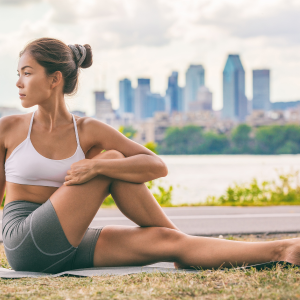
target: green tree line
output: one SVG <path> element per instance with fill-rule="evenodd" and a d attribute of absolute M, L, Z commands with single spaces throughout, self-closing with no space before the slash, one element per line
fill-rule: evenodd
<path fill-rule="evenodd" d="M 164 139 L 157 148 L 158 154 L 171 154 L 175 155 L 182 154 L 295 154 L 300 153 L 300 126 L 291 124 L 287 125 L 276 125 L 253 128 L 245 124 L 240 124 L 227 134 L 210 131 L 206 131 L 201 127 L 193 125 L 186 126 L 181 128 L 177 127 L 172 127 L 168 128 Z"/>

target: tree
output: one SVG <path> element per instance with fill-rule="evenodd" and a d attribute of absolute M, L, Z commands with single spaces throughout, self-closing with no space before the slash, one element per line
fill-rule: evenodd
<path fill-rule="evenodd" d="M 245 124 L 240 124 L 232 130 L 231 136 L 232 144 L 233 144 L 232 151 L 235 153 L 251 153 L 251 140 L 250 135 L 252 128 L 249 126 Z"/>
<path fill-rule="evenodd" d="M 120 132 L 130 139 L 132 139 L 135 135 L 137 131 L 138 130 L 136 130 L 131 126 L 120 126 L 119 128 L 119 132 Z"/>
<path fill-rule="evenodd" d="M 166 132 L 165 137 L 163 141 L 158 150 L 160 154 L 198 154 L 200 145 L 203 141 L 203 132 L 202 127 L 191 125 L 180 128 L 178 127 L 169 127 Z"/>
<path fill-rule="evenodd" d="M 200 148 L 200 153 L 205 154 L 220 154 L 225 153 L 229 146 L 229 141 L 226 135 L 222 134 L 218 134 L 211 131 L 204 133 L 203 139 L 203 143 Z"/>

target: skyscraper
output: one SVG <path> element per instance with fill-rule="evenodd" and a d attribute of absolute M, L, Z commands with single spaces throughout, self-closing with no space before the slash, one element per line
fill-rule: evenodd
<path fill-rule="evenodd" d="M 151 118 L 153 117 L 155 112 L 160 111 L 165 111 L 165 98 L 163 97 L 159 94 L 148 93 L 145 100 L 145 104 L 143 108 L 143 118 Z"/>
<path fill-rule="evenodd" d="M 170 107 L 169 108 L 171 113 L 174 111 L 179 111 L 179 96 L 178 77 L 178 72 L 173 71 L 170 77 L 168 77 L 168 88 L 166 94 L 168 95 L 170 103 Z"/>
<path fill-rule="evenodd" d="M 270 70 L 266 69 L 261 69 L 263 70 L 253 70 L 253 100 L 252 104 L 254 110 L 262 110 L 266 111 L 270 110 L 271 106 L 270 101 Z"/>
<path fill-rule="evenodd" d="M 245 72 L 240 59 L 239 55 L 232 55 L 231 53 L 228 57 L 223 73 L 223 117 L 226 118 L 239 121 L 244 121 L 247 114 L 247 99 L 245 95 Z"/>
<path fill-rule="evenodd" d="M 119 114 L 121 115 L 125 113 L 133 113 L 134 111 L 133 95 L 133 91 L 132 87 L 131 82 L 129 79 L 125 78 L 125 79 L 119 81 Z"/>
<path fill-rule="evenodd" d="M 141 120 L 145 118 L 145 114 L 146 98 L 148 93 L 150 93 L 150 79 L 144 78 L 138 78 L 138 85 L 134 93 L 134 108 L 135 116 L 137 120 Z"/>
<path fill-rule="evenodd" d="M 190 111 L 201 111 L 205 110 L 212 111 L 212 94 L 209 89 L 205 86 L 203 86 L 198 89 L 197 97 L 196 101 L 190 103 L 189 107 Z"/>
<path fill-rule="evenodd" d="M 108 114 L 113 113 L 112 104 L 110 100 L 106 99 L 105 95 L 105 91 L 96 91 L 94 92 L 95 96 L 95 104 L 96 118 L 100 119 L 104 117 L 104 116 Z"/>
<path fill-rule="evenodd" d="M 205 85 L 205 73 L 204 69 L 202 65 L 190 65 L 186 73 L 186 84 L 185 88 L 184 105 L 184 111 L 188 111 L 189 109 L 189 104 L 194 101 L 196 101 L 198 89 L 202 86 Z"/>

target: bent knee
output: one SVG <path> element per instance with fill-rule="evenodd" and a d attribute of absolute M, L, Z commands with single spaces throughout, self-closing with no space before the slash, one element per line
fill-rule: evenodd
<path fill-rule="evenodd" d="M 92 158 L 93 159 L 121 159 L 126 157 L 120 152 L 116 150 L 108 150 L 106 151 L 101 153 Z"/>
<path fill-rule="evenodd" d="M 166 242 L 172 242 L 170 243 L 176 242 L 184 237 L 184 234 L 181 232 L 177 230 L 164 227 L 152 227 L 153 233 L 156 239 L 159 240 Z"/>

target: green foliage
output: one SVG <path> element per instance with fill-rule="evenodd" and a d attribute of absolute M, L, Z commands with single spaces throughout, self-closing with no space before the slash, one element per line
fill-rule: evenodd
<path fill-rule="evenodd" d="M 245 124 L 240 124 L 232 130 L 231 135 L 227 135 L 220 133 L 219 134 L 212 131 L 204 131 L 202 127 L 191 125 L 180 128 L 178 127 L 171 127 L 167 129 L 164 139 L 158 147 L 159 154 L 169 154 L 173 155 L 184 154 L 295 154 L 300 153 L 300 125 L 285 125 L 281 126 L 277 125 L 268 126 L 264 126 L 254 129 Z"/>
<path fill-rule="evenodd" d="M 160 205 L 160 206 L 164 206 L 167 207 L 172 206 L 172 196 L 173 186 L 169 186 L 167 189 L 162 186 L 157 185 L 155 182 L 156 181 L 150 181 L 146 183 L 147 186 L 151 191 L 153 195 L 157 201 Z M 153 192 L 156 188 L 157 192 Z"/>
<path fill-rule="evenodd" d="M 159 148 L 158 152 L 161 154 L 216 154 L 225 152 L 225 151 L 229 144 L 228 138 L 222 134 L 217 134 L 213 132 L 204 132 L 202 128 L 198 126 L 193 125 L 189 125 L 181 128 L 177 127 L 171 127 L 167 129 L 165 138 Z"/>
<path fill-rule="evenodd" d="M 147 148 L 156 154 L 158 154 L 157 148 L 157 144 L 156 143 L 151 141 L 151 142 L 146 143 L 146 144 L 143 146 Z"/>
<path fill-rule="evenodd" d="M 245 124 L 240 124 L 232 130 L 231 134 L 232 146 L 232 152 L 237 153 L 247 153 L 251 152 L 251 140 L 250 135 L 252 128 L 249 126 Z"/>
<path fill-rule="evenodd" d="M 116 205 L 112 196 L 110 194 L 104 201 L 102 205 L 105 206 L 116 206 Z"/>
<path fill-rule="evenodd" d="M 137 131 L 138 130 L 136 130 L 131 126 L 120 126 L 119 131 L 120 132 L 126 136 L 127 138 L 132 139 L 135 135 Z"/>
<path fill-rule="evenodd" d="M 168 188 L 163 188 L 165 187 L 161 186 L 154 181 L 150 181 L 146 183 L 146 185 L 152 193 L 155 198 L 160 205 L 163 206 L 172 206 L 172 198 L 173 186 L 169 186 Z M 110 194 L 104 201 L 102 205 L 105 207 L 114 206 L 116 206 L 112 196 Z"/>
<path fill-rule="evenodd" d="M 250 184 L 240 184 L 242 185 L 235 184 L 227 189 L 224 195 L 220 196 L 219 198 L 215 197 L 208 197 L 204 205 L 238 206 L 257 206 L 280 205 L 300 205 L 300 198 L 299 171 L 287 174 L 280 174 L 277 181 L 265 181 L 260 184 L 254 178 Z"/>
<path fill-rule="evenodd" d="M 260 154 L 293 154 L 300 153 L 300 125 L 285 125 L 283 126 L 275 125 L 273 126 L 265 126 L 258 128 L 255 135 L 256 145 L 256 153 Z"/>

